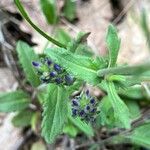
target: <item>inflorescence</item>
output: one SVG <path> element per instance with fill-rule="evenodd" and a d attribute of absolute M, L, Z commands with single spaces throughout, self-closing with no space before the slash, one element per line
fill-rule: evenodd
<path fill-rule="evenodd" d="M 73 100 L 72 98 L 72 116 L 75 117 L 79 117 L 81 120 L 86 122 L 87 123 L 95 123 L 97 115 L 99 112 L 97 108 L 98 103 L 96 98 L 95 98 L 90 95 L 88 89 L 87 91 L 80 94 L 80 96 L 76 96 Z"/>
<path fill-rule="evenodd" d="M 40 62 L 32 62 L 32 65 L 36 68 L 37 74 L 42 82 L 43 83 L 56 83 L 58 85 L 71 85 L 73 84 L 75 79 L 74 78 L 74 77 L 69 74 L 59 65 L 53 62 L 47 57 L 43 58 L 42 57 Z"/>

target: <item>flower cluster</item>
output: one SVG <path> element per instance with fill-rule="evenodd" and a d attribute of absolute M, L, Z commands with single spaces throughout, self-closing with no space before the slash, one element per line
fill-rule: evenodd
<path fill-rule="evenodd" d="M 43 58 L 42 57 L 40 62 L 32 62 L 32 64 L 36 69 L 37 73 L 39 77 L 43 84 L 44 83 L 56 83 L 58 85 L 71 85 L 73 84 L 75 79 L 74 78 L 74 77 L 67 73 L 62 67 L 57 64 L 53 62 L 47 57 Z"/>
<path fill-rule="evenodd" d="M 95 123 L 97 115 L 99 112 L 97 108 L 98 103 L 96 98 L 95 98 L 90 95 L 88 89 L 87 91 L 80 94 L 80 96 L 76 96 L 73 100 L 72 98 L 72 116 L 75 117 L 80 117 L 82 121 L 84 121 L 88 123 L 90 122 L 91 123 Z"/>

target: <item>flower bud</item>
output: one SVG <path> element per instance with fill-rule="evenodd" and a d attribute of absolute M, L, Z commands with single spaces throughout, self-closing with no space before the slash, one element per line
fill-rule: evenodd
<path fill-rule="evenodd" d="M 37 74 L 39 77 L 42 83 L 54 83 L 58 85 L 64 85 L 68 86 L 73 84 L 75 79 L 69 74 L 60 66 L 57 64 L 53 62 L 47 57 L 42 57 L 40 60 L 40 62 L 37 62 L 33 61 L 32 64 L 35 68 L 37 73 Z"/>
<path fill-rule="evenodd" d="M 62 69 L 59 65 L 55 64 L 54 65 L 54 70 L 60 73 L 62 70 Z"/>
<path fill-rule="evenodd" d="M 33 60 L 32 65 L 35 67 L 37 67 L 41 65 L 37 62 L 34 62 Z"/>
<path fill-rule="evenodd" d="M 91 96 L 89 92 L 90 91 L 85 91 L 87 92 L 83 92 L 79 95 L 81 96 L 77 96 L 73 99 L 72 100 L 72 116 L 74 117 L 78 117 L 83 121 L 87 122 L 87 123 L 91 122 L 89 123 L 95 123 L 96 118 L 98 113 L 99 113 L 97 106 L 97 99 Z M 76 110 L 78 111 L 75 111 Z"/>
<path fill-rule="evenodd" d="M 65 81 L 66 85 L 72 85 L 74 81 L 74 78 L 73 77 L 69 75 L 65 75 Z"/>
<path fill-rule="evenodd" d="M 50 76 L 53 77 L 55 77 L 57 74 L 57 72 L 53 71 L 51 73 L 50 71 Z"/>

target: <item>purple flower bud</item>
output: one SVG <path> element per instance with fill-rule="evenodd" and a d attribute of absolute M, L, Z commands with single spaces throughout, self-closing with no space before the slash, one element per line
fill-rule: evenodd
<path fill-rule="evenodd" d="M 86 110 L 90 110 L 90 106 L 86 106 Z"/>
<path fill-rule="evenodd" d="M 72 115 L 75 116 L 77 115 L 77 110 L 76 109 L 72 109 Z"/>
<path fill-rule="evenodd" d="M 72 76 L 68 75 L 66 75 L 65 78 L 66 84 L 69 85 L 73 84 L 74 80 L 74 78 Z"/>
<path fill-rule="evenodd" d="M 91 113 L 95 113 L 97 109 L 95 108 L 94 107 L 91 111 Z"/>
<path fill-rule="evenodd" d="M 90 101 L 91 104 L 95 104 L 95 99 L 93 97 Z"/>
<path fill-rule="evenodd" d="M 38 62 L 34 62 L 33 60 L 32 65 L 35 67 L 39 67 L 40 64 Z"/>
<path fill-rule="evenodd" d="M 73 101 L 72 99 L 72 103 L 74 106 L 78 106 L 79 105 L 77 100 L 75 98 Z"/>
<path fill-rule="evenodd" d="M 61 78 L 56 78 L 55 81 L 57 84 L 61 84 L 63 82 Z"/>
<path fill-rule="evenodd" d="M 54 71 L 52 72 L 50 72 L 50 76 L 53 77 L 54 77 L 58 74 Z"/>
<path fill-rule="evenodd" d="M 80 114 L 81 118 L 85 113 L 84 110 L 82 110 L 81 109 Z"/>
<path fill-rule="evenodd" d="M 59 65 L 55 64 L 54 65 L 54 70 L 58 72 L 61 72 L 62 70 L 62 69 Z"/>
<path fill-rule="evenodd" d="M 52 61 L 48 59 L 47 61 L 47 65 L 50 66 L 52 63 Z"/>
<path fill-rule="evenodd" d="M 89 90 L 86 90 L 86 96 L 89 96 Z"/>

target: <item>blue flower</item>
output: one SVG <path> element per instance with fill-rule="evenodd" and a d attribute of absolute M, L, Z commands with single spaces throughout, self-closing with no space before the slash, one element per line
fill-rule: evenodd
<path fill-rule="evenodd" d="M 41 65 L 37 62 L 34 62 L 33 60 L 32 65 L 35 67 L 37 67 Z"/>
<path fill-rule="evenodd" d="M 35 68 L 37 73 L 37 74 L 39 77 L 42 83 L 54 83 L 61 86 L 61 85 L 65 85 L 68 86 L 73 84 L 75 80 L 72 76 L 65 71 L 61 66 L 51 61 L 51 59 L 47 57 L 42 57 L 40 60 L 40 62 L 37 62 L 33 61 L 32 64 Z"/>
<path fill-rule="evenodd" d="M 74 106 L 78 106 L 79 104 L 77 100 L 75 99 L 72 100 L 72 105 Z"/>
<path fill-rule="evenodd" d="M 95 99 L 93 97 L 90 101 L 91 104 L 95 104 Z"/>
<path fill-rule="evenodd" d="M 57 72 L 53 71 L 51 73 L 50 71 L 50 76 L 53 77 L 55 77 L 57 74 Z"/>
<path fill-rule="evenodd" d="M 96 98 L 92 97 L 89 92 L 90 91 L 85 91 L 87 92 L 82 92 L 78 97 L 77 95 L 74 99 L 70 100 L 72 101 L 72 116 L 74 117 L 78 117 L 83 121 L 88 122 L 86 123 L 92 122 L 90 123 L 95 123 L 97 115 L 99 112 L 97 106 L 98 103 Z"/>
<path fill-rule="evenodd" d="M 64 81 L 60 78 L 56 78 L 55 80 L 56 84 L 60 84 Z"/>

